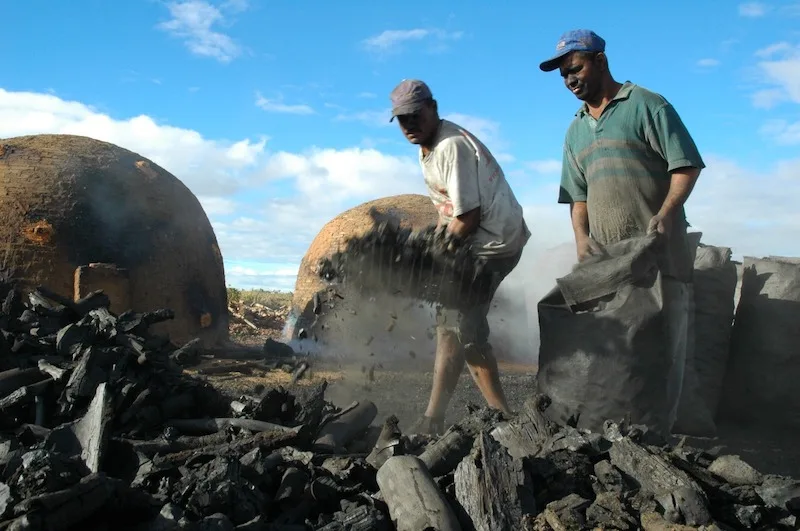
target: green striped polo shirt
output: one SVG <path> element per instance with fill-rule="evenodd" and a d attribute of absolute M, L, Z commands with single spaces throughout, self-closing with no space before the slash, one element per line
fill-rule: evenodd
<path fill-rule="evenodd" d="M 660 209 L 669 191 L 672 170 L 687 167 L 705 168 L 704 163 L 693 139 L 673 106 L 662 96 L 627 81 L 596 121 L 590 114 L 584 103 L 567 131 L 564 147 L 559 203 L 586 202 L 591 236 L 602 245 L 645 234 L 650 220 Z M 686 231 L 688 225 L 682 207 L 675 215 L 667 256 L 661 266 L 665 275 L 687 281 L 691 279 L 693 266 Z"/>

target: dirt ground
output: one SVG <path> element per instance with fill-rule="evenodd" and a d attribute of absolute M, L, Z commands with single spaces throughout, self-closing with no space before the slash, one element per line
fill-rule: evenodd
<path fill-rule="evenodd" d="M 324 379 L 328 380 L 327 398 L 335 404 L 343 407 L 357 400 L 369 400 L 377 404 L 378 414 L 374 423 L 379 426 L 387 416 L 394 414 L 399 418 L 401 429 L 406 429 L 423 413 L 427 404 L 432 378 L 433 359 L 420 356 L 401 367 L 381 368 L 376 366 L 370 379 L 370 368 L 360 364 L 316 360 L 312 364 L 312 370 L 296 385 L 309 385 Z M 800 478 L 800 430 L 765 428 L 724 423 L 718 426 L 718 436 L 710 439 L 686 438 L 689 444 L 701 448 L 726 447 L 725 452 L 739 455 L 764 473 L 786 475 Z M 237 372 L 206 377 L 217 386 L 234 396 L 253 392 L 257 385 L 291 387 L 291 373 L 280 371 L 263 372 L 255 371 L 249 375 Z M 501 380 L 512 409 L 519 409 L 535 388 L 536 366 L 502 363 L 501 368 Z M 467 371 L 464 371 L 447 413 L 446 423 L 456 422 L 466 413 L 468 404 L 483 405 L 483 400 Z M 260 346 L 267 337 L 277 338 L 279 331 L 273 330 L 235 338 L 240 345 Z M 223 361 L 215 360 L 203 365 L 212 365 Z"/>

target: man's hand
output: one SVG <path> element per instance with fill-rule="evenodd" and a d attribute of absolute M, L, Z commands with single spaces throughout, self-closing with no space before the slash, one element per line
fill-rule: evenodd
<path fill-rule="evenodd" d="M 670 237 L 672 228 L 672 215 L 660 213 L 652 217 L 649 223 L 647 231 L 648 235 L 656 233 L 660 234 L 668 238 Z"/>
<path fill-rule="evenodd" d="M 577 256 L 579 262 L 582 262 L 589 257 L 599 255 L 603 253 L 602 248 L 589 235 L 584 237 L 581 237 L 576 240 Z"/>

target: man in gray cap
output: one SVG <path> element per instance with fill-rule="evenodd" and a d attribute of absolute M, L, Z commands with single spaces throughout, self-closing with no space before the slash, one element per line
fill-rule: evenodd
<path fill-rule="evenodd" d="M 664 304 L 673 356 L 673 370 L 682 375 L 686 356 L 689 303 L 689 284 L 693 276 L 693 262 L 687 234 L 687 223 L 684 207 L 705 164 L 692 137 L 673 106 L 663 97 L 629 81 L 620 84 L 611 75 L 605 50 L 606 42 L 592 30 L 567 31 L 557 42 L 555 56 L 541 63 L 540 70 L 547 72 L 559 70 L 567 89 L 583 102 L 568 129 L 563 148 L 563 159 L 559 203 L 569 204 L 578 260 L 583 260 L 599 251 L 599 246 L 650 233 L 660 233 L 666 250 L 660 266 L 664 279 Z M 668 389 L 670 403 L 674 405 L 672 423 L 675 418 L 682 380 L 681 376 L 667 378 L 677 386 Z"/>
<path fill-rule="evenodd" d="M 404 80 L 391 92 L 392 120 L 396 118 L 403 134 L 411 143 L 419 146 L 419 160 L 430 197 L 439 214 L 439 228 L 471 244 L 474 253 L 485 258 L 492 275 L 492 287 L 495 291 L 500 283 L 518 264 L 524 247 L 531 235 L 523 218 L 523 210 L 511 189 L 498 162 L 482 142 L 466 129 L 439 117 L 438 106 L 428 86 L 420 80 Z M 436 433 L 444 430 L 444 414 L 466 362 L 473 378 L 490 407 L 510 413 L 500 382 L 497 363 L 488 340 L 490 331 L 487 319 L 488 303 L 460 311 L 440 309 L 437 313 L 437 346 L 432 391 L 427 409 L 414 431 Z"/>

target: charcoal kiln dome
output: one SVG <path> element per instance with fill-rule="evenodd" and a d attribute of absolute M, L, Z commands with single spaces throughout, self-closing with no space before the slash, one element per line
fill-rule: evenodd
<path fill-rule="evenodd" d="M 309 304 L 316 292 L 326 287 L 317 273 L 317 266 L 321 258 L 332 256 L 336 251 L 345 248 L 346 239 L 362 235 L 373 227 L 373 219 L 370 212 L 374 209 L 381 215 L 393 220 L 403 227 L 421 229 L 437 223 L 438 216 L 436 210 L 428 196 L 416 194 L 406 194 L 382 198 L 363 203 L 342 213 L 324 225 L 310 245 L 300 264 L 293 296 L 293 307 L 302 312 Z"/>
<path fill-rule="evenodd" d="M 154 332 L 167 333 L 176 345 L 198 336 L 209 346 L 228 339 L 227 298 L 222 258 L 213 229 L 198 199 L 180 180 L 148 159 L 121 147 L 86 137 L 69 135 L 35 135 L 0 140 L 0 213 L 3 217 L 0 235 L 2 266 L 5 274 L 17 278 L 24 288 L 46 285 L 63 296 L 78 297 L 101 287 L 112 299 L 112 311 L 120 313 L 126 310 L 147 311 L 163 308 L 174 309 L 176 319 L 154 326 Z"/>

